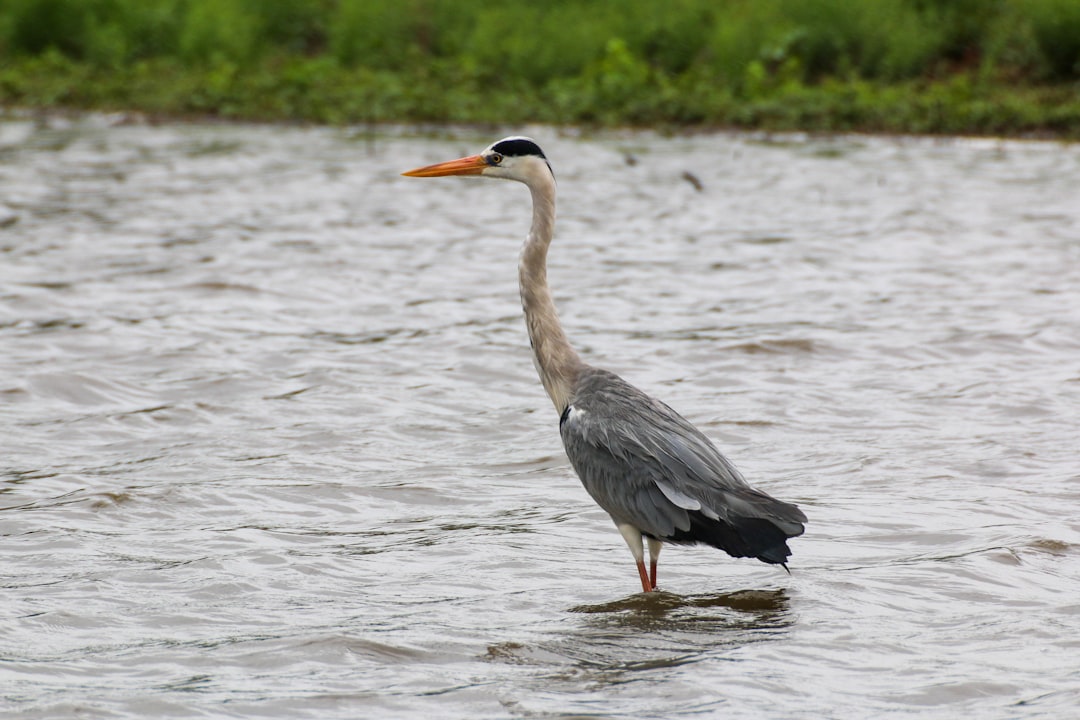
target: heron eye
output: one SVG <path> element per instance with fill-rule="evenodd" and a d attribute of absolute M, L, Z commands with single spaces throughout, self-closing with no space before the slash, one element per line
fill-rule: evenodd
<path fill-rule="evenodd" d="M 493 165 L 498 165 L 503 161 L 503 156 L 496 153 L 489 156 L 489 163 Z"/>

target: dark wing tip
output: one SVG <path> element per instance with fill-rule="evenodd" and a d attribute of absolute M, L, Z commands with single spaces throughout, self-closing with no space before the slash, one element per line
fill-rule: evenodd
<path fill-rule="evenodd" d="M 783 529 L 767 519 L 738 517 L 727 520 L 715 520 L 692 510 L 688 514 L 690 529 L 678 530 L 666 539 L 676 543 L 699 543 L 713 546 L 735 557 L 753 557 L 765 563 L 782 565 L 787 571 L 786 561 L 792 554 L 786 541 L 790 536 Z"/>
<path fill-rule="evenodd" d="M 790 549 L 786 542 L 780 542 L 780 543 L 759 551 L 754 555 L 757 559 L 770 564 L 780 564 L 790 575 L 790 571 L 787 569 L 786 562 L 787 558 L 792 554 Z"/>

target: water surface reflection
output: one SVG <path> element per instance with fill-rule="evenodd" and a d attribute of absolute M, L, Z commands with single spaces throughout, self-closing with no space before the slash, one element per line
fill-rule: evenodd
<path fill-rule="evenodd" d="M 669 402 L 716 440 L 757 486 L 801 504 L 810 518 L 807 534 L 793 541 L 792 574 L 699 548 L 666 550 L 661 593 L 643 597 L 622 541 L 584 493 L 561 452 L 554 413 L 535 377 L 518 308 L 515 256 L 528 223 L 527 193 L 512 184 L 409 183 L 399 171 L 483 148 L 493 137 L 467 131 L 434 137 L 388 131 L 374 140 L 347 130 L 232 126 L 114 127 L 92 120 L 70 123 L 0 122 L 0 527 L 5 553 L 0 639 L 0 714 L 10 718 L 216 716 L 284 718 L 571 717 L 1070 717 L 1080 703 L 1075 590 L 1080 579 L 1076 438 L 1080 436 L 1080 148 L 1040 143 L 718 135 L 664 139 L 642 134 L 573 138 L 534 128 L 558 173 L 562 202 L 549 275 L 570 337 L 586 357 Z"/>

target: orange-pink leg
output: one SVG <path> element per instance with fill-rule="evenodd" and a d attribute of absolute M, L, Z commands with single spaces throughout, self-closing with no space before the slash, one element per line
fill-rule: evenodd
<path fill-rule="evenodd" d="M 662 541 L 650 537 L 648 540 L 650 559 L 650 581 L 651 589 L 657 589 L 657 571 L 658 557 L 662 548 Z"/>
<path fill-rule="evenodd" d="M 634 557 L 637 567 L 643 590 L 646 593 L 652 591 L 654 586 L 645 567 L 644 560 L 644 549 L 642 535 L 641 531 L 635 527 L 628 524 L 617 524 L 617 528 L 629 547 Z M 652 542 L 650 539 L 650 548 Z"/>
<path fill-rule="evenodd" d="M 655 586 L 651 582 L 649 575 L 646 570 L 643 560 L 637 560 L 637 567 L 642 585 L 643 591 L 647 593 L 652 591 Z"/>

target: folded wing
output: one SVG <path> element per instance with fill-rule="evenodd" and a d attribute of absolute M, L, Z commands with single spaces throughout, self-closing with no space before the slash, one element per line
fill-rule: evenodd
<path fill-rule="evenodd" d="M 701 432 L 671 408 L 641 392 L 612 373 L 592 368 L 582 374 L 559 425 L 567 455 L 591 497 L 619 523 L 629 523 L 652 537 L 676 543 L 706 543 L 737 557 L 755 557 L 769 563 L 784 563 L 791 554 L 785 540 L 803 533 L 806 516 L 795 505 L 780 501 L 750 486 L 736 469 Z"/>

